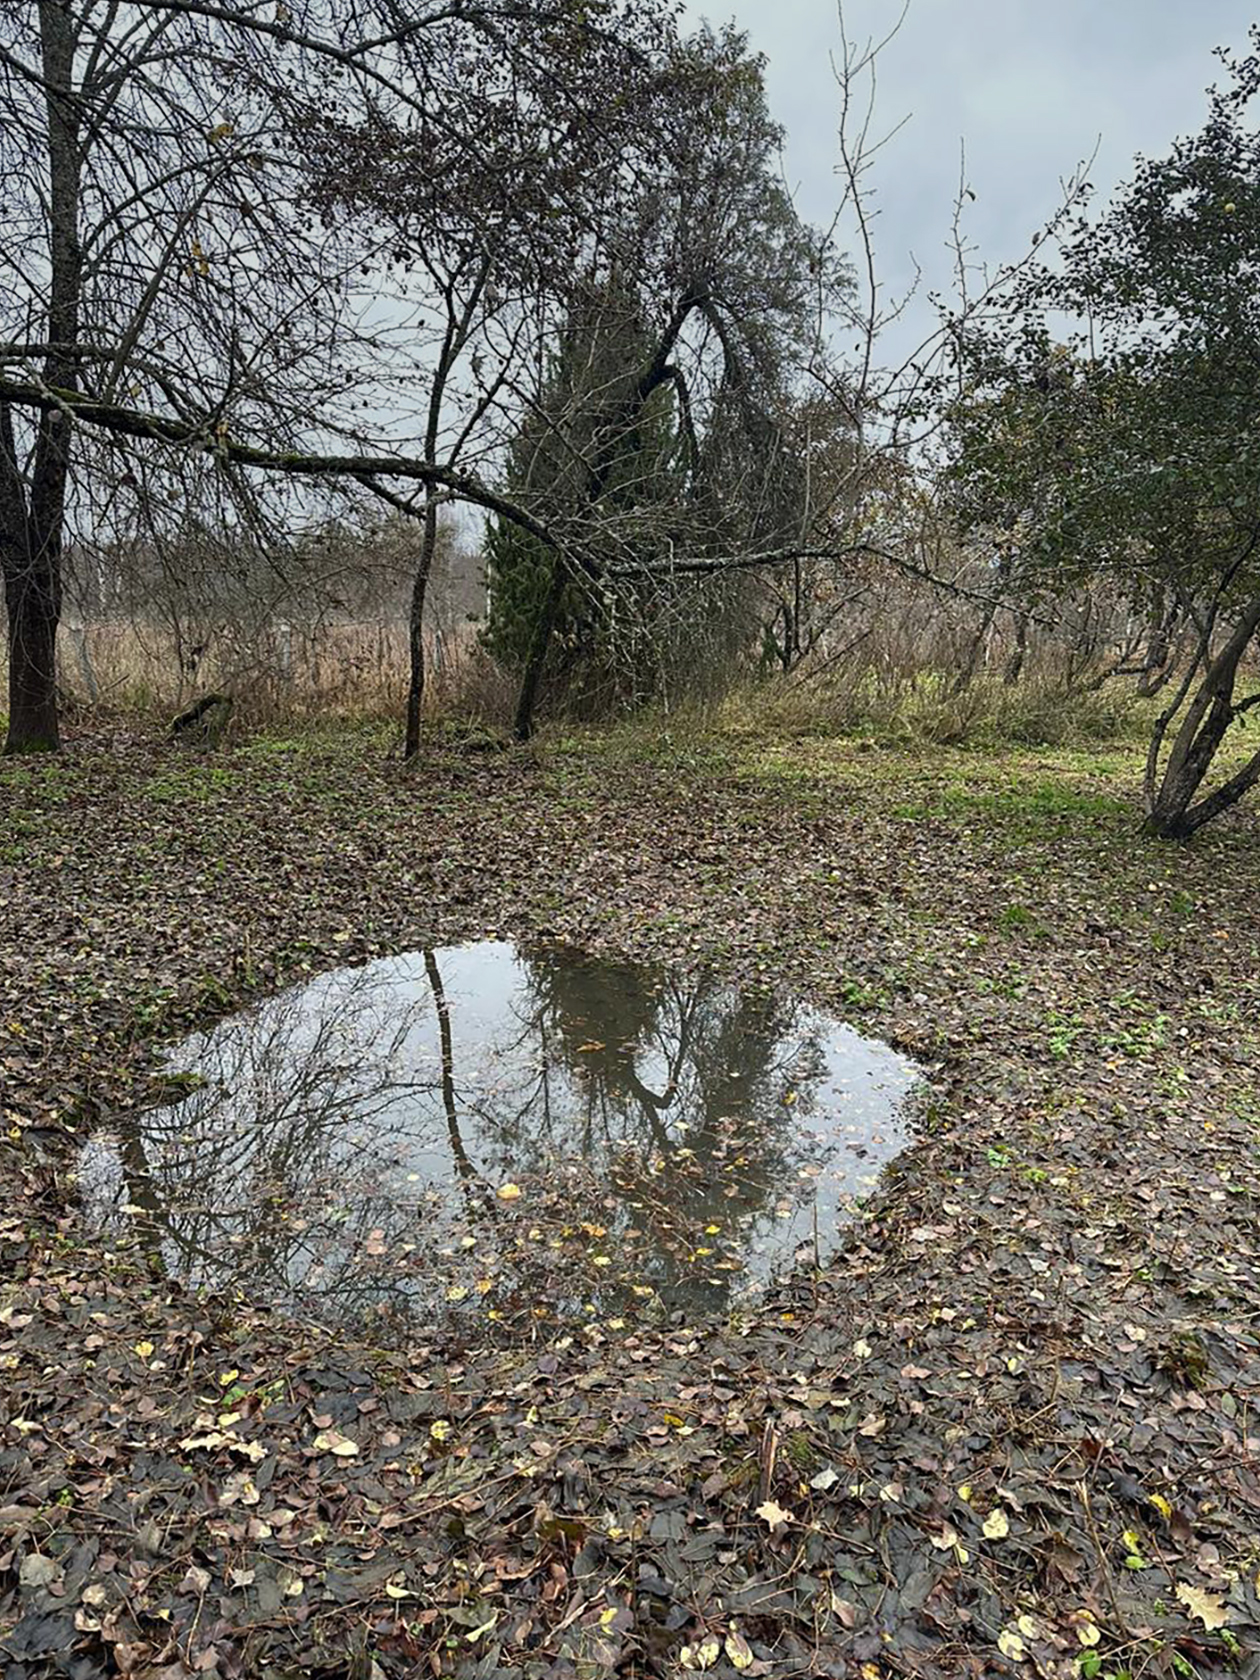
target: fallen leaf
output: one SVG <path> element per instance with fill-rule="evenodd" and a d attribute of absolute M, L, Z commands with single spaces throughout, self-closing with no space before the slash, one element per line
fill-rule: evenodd
<path fill-rule="evenodd" d="M 19 1571 L 19 1580 L 21 1585 L 27 1587 L 45 1587 L 57 1580 L 60 1574 L 60 1565 L 53 1559 L 40 1553 L 32 1553 L 22 1560 Z"/>
<path fill-rule="evenodd" d="M 1180 1582 L 1176 1588 L 1176 1596 L 1186 1609 L 1188 1614 L 1201 1620 L 1205 1629 L 1211 1631 L 1224 1627 L 1230 1621 L 1230 1614 L 1221 1597 Z"/>
<path fill-rule="evenodd" d="M 319 1432 L 312 1444 L 314 1449 L 319 1452 L 327 1452 L 337 1457 L 346 1458 L 358 1455 L 360 1449 L 357 1443 L 345 1437 L 333 1428 Z"/>
<path fill-rule="evenodd" d="M 754 1660 L 754 1655 L 746 1639 L 734 1628 L 727 1633 L 724 1643 L 726 1655 L 736 1669 L 742 1671 L 748 1668 Z"/>
<path fill-rule="evenodd" d="M 1009 1533 L 1009 1520 L 1005 1511 L 999 1507 L 995 1507 L 984 1520 L 983 1527 L 983 1535 L 990 1540 L 1000 1540 L 1006 1538 Z"/>
<path fill-rule="evenodd" d="M 1019 1633 L 1012 1628 L 1007 1628 L 1002 1630 L 997 1641 L 999 1650 L 1009 1659 L 1014 1662 L 1021 1662 L 1025 1659 L 1026 1651 L 1023 1639 Z"/>
<path fill-rule="evenodd" d="M 756 1508 L 756 1514 L 762 1518 L 772 1530 L 785 1526 L 793 1520 L 792 1512 L 786 1510 L 773 1500 L 768 1500 Z"/>

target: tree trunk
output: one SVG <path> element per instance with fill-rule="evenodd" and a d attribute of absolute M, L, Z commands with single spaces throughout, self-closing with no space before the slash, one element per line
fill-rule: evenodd
<path fill-rule="evenodd" d="M 961 664 L 950 693 L 955 697 L 962 695 L 971 685 L 975 678 L 1000 603 L 995 597 L 988 605 L 980 626 L 973 639 L 967 654 Z"/>
<path fill-rule="evenodd" d="M 1241 797 L 1260 779 L 1260 754 L 1213 793 L 1193 803 L 1228 730 L 1239 714 L 1233 697 L 1241 662 L 1260 624 L 1260 597 L 1253 601 L 1218 654 L 1211 661 L 1176 736 L 1143 829 L 1145 833 L 1164 839 L 1186 839 Z"/>
<path fill-rule="evenodd" d="M 1017 617 L 1015 642 L 1004 671 L 1004 685 L 1010 687 L 1015 686 L 1021 678 L 1026 658 L 1030 618 L 1030 612 L 1025 610 Z"/>
<path fill-rule="evenodd" d="M 6 754 L 56 750 L 59 744 L 56 674 L 56 640 L 61 608 L 61 561 L 69 464 L 70 421 L 64 412 L 50 408 L 41 417 L 35 439 L 29 489 L 25 496 L 10 423 L 0 438 L 0 473 L 4 478 L 4 573 L 10 668 L 10 707 Z M 79 204 L 82 161 L 79 102 L 73 85 L 77 39 L 71 10 L 60 0 L 40 0 L 38 11 L 48 137 L 49 301 L 46 322 L 48 348 L 43 367 L 47 385 L 65 390 L 78 389 L 77 345 L 82 281 L 82 251 L 79 236 Z M 14 504 L 25 502 L 24 530 L 15 523 Z"/>
<path fill-rule="evenodd" d="M 1144 698 L 1152 697 L 1167 681 L 1171 673 L 1172 641 L 1179 615 L 1178 602 L 1167 603 L 1161 590 L 1157 595 L 1153 606 L 1148 644 L 1137 686 L 1137 693 Z"/>
<path fill-rule="evenodd" d="M 59 615 L 59 590 L 57 574 L 37 557 L 15 564 L 5 555 L 5 597 L 8 616 L 9 699 L 8 731 L 4 749 L 6 755 L 53 751 L 59 746 L 58 712 L 56 694 L 56 634 Z"/>
<path fill-rule="evenodd" d="M 438 533 L 438 509 L 431 492 L 427 492 L 421 548 L 413 581 L 409 619 L 409 681 L 406 715 L 404 758 L 409 761 L 419 754 L 421 721 L 425 676 L 425 658 L 423 638 L 424 607 Z"/>
<path fill-rule="evenodd" d="M 548 591 L 535 627 L 523 676 L 514 723 L 514 736 L 520 742 L 528 741 L 533 733 L 535 704 L 540 683 L 566 582 L 566 569 L 561 555 L 556 552 Z"/>

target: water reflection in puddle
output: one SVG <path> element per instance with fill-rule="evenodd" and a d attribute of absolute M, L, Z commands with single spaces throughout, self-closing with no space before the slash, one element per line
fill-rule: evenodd
<path fill-rule="evenodd" d="M 500 942 L 402 956 L 324 975 L 187 1040 L 169 1056 L 169 1070 L 195 1086 L 180 1103 L 143 1113 L 124 1133 L 99 1133 L 84 1146 L 79 1173 L 88 1214 L 107 1232 L 133 1227 L 160 1253 L 170 1272 L 194 1286 L 236 1284 L 256 1299 L 280 1299 L 326 1319 L 353 1323 L 390 1310 L 543 1318 L 719 1309 L 804 1251 L 827 1258 L 851 1205 L 905 1141 L 904 1103 L 919 1076 L 908 1060 L 821 1013 L 699 976 L 659 973 L 549 949 L 520 952 Z"/>

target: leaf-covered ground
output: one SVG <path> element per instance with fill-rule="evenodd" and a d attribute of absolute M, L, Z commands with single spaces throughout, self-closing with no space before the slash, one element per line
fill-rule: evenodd
<path fill-rule="evenodd" d="M 0 764 L 0 1056 L 6 1196 L 0 1215 L 0 1646 L 6 1676 L 503 1675 L 1206 1675 L 1253 1672 L 1260 1657 L 1258 1010 L 1260 1003 L 1260 824 L 1244 812 L 1181 851 L 1134 838 L 1134 752 L 918 756 L 829 743 L 559 741 L 533 755 L 435 754 L 414 774 L 386 761 L 380 737 L 254 739 L 205 760 L 123 735 L 79 744 L 58 762 Z M 764 980 L 831 1007 L 928 1064 L 936 1087 L 921 1139 L 886 1176 L 838 1262 L 737 1323 L 487 1326 L 471 1347 L 431 1337 L 366 1346 L 243 1300 L 182 1294 L 136 1250 L 101 1251 L 76 1216 L 68 1137 L 148 1099 L 160 1042 L 303 974 L 384 952 L 497 934 L 547 937 Z"/>

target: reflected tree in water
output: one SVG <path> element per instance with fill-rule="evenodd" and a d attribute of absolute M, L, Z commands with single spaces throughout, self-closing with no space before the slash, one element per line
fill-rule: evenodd
<path fill-rule="evenodd" d="M 474 1264 L 493 1277 L 497 1298 L 547 1297 L 555 1245 L 531 1239 L 495 1195 L 506 1178 L 527 1183 L 531 1217 L 548 1222 L 548 1235 L 598 1234 L 618 1262 L 600 1281 L 606 1296 L 633 1274 L 664 1291 L 729 1289 L 743 1251 L 780 1233 L 783 1204 L 796 1204 L 819 1153 L 803 1146 L 801 1122 L 830 1078 L 823 1018 L 704 976 L 665 975 L 544 949 L 519 957 L 504 945 L 425 952 L 331 975 L 265 1003 L 183 1046 L 173 1066 L 204 1081 L 179 1104 L 148 1112 L 115 1141 L 90 1144 L 81 1168 L 89 1202 L 103 1220 L 125 1208 L 174 1272 L 195 1285 L 238 1279 L 257 1296 L 298 1297 L 344 1319 L 442 1298 L 456 1269 Z"/>

